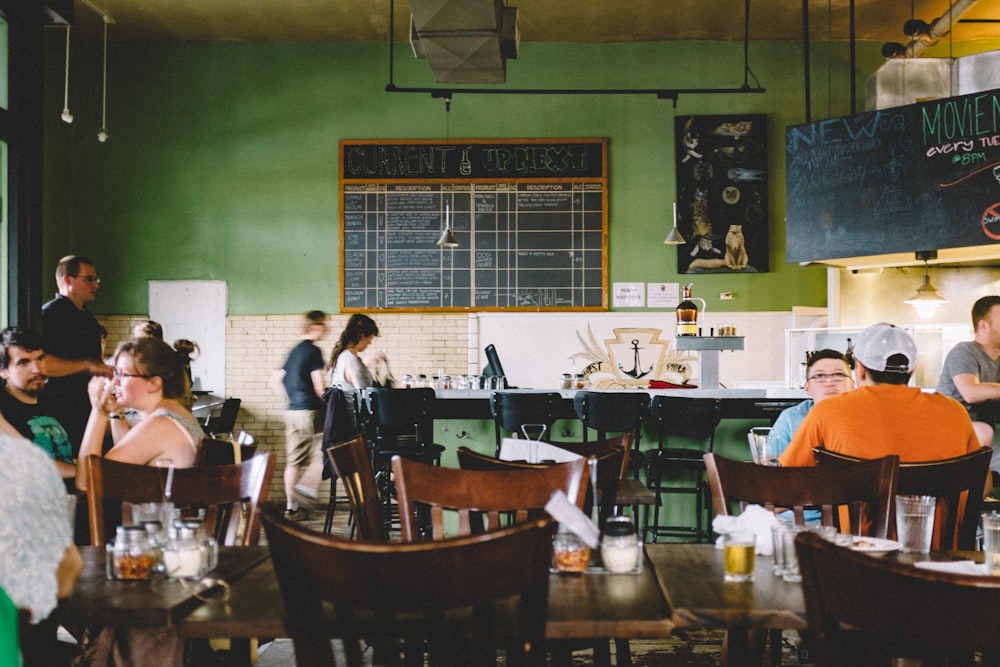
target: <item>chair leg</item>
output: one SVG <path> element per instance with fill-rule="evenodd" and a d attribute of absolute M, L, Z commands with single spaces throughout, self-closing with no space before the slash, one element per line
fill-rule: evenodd
<path fill-rule="evenodd" d="M 326 514 L 323 530 L 324 534 L 330 534 L 332 530 L 336 501 L 336 489 L 337 477 L 333 475 L 330 479 L 330 487 L 329 502 Z"/>
<path fill-rule="evenodd" d="M 620 638 L 614 640 L 616 648 L 616 658 L 615 663 L 617 667 L 632 667 L 630 647 L 628 639 Z"/>

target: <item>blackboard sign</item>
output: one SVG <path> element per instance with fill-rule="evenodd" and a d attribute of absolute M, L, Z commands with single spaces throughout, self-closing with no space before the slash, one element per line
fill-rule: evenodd
<path fill-rule="evenodd" d="M 787 262 L 799 262 L 994 244 L 1000 241 L 1000 91 L 990 91 L 792 126 L 786 132 Z"/>
<path fill-rule="evenodd" d="M 382 310 L 605 310 L 607 306 L 607 216 L 606 139 L 520 140 L 341 141 L 342 283 L 341 305 L 343 311 Z M 459 246 L 452 249 L 435 245 L 445 226 L 446 215 Z"/>

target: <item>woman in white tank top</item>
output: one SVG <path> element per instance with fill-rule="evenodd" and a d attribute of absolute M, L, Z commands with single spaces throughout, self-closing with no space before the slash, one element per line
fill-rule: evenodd
<path fill-rule="evenodd" d="M 177 351 L 161 340 L 153 338 L 143 338 L 122 343 L 114 355 L 115 374 L 112 381 L 96 377 L 90 381 L 89 391 L 92 408 L 77 462 L 77 488 L 86 491 L 86 458 L 92 454 L 100 455 L 105 435 L 110 424 L 114 445 L 105 455 L 108 459 L 143 465 L 151 464 L 159 460 L 169 460 L 175 467 L 184 468 L 194 466 L 199 440 L 204 434 L 197 421 L 185 405 L 190 395 L 190 382 L 185 368 L 190 364 L 189 351 Z M 143 419 L 132 428 L 124 418 L 124 408 L 133 408 Z"/>

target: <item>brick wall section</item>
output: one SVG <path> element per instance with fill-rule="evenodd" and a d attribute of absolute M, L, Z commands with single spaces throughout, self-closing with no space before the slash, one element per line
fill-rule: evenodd
<path fill-rule="evenodd" d="M 286 404 L 271 390 L 269 383 L 272 372 L 282 365 L 288 352 L 302 336 L 303 314 L 235 316 L 227 317 L 226 352 L 226 396 L 242 398 L 242 403 L 236 429 L 246 430 L 257 439 L 259 451 L 274 452 L 277 462 L 275 478 L 272 484 L 271 499 L 278 501 L 285 496 L 282 475 L 285 465 L 283 413 Z M 476 341 L 470 339 L 470 332 L 474 329 L 467 314 L 459 313 L 407 314 L 379 314 L 375 317 L 380 329 L 380 335 L 373 347 L 387 353 L 393 374 L 399 379 L 405 373 L 434 375 L 442 368 L 446 374 L 455 375 L 469 372 L 470 349 L 476 349 Z M 119 341 L 127 339 L 134 324 L 145 319 L 144 315 L 123 315 L 98 318 L 110 333 L 106 351 L 110 355 Z M 330 317 L 330 334 L 318 343 L 326 359 L 350 315 L 337 313 Z M 325 482 L 320 490 L 320 497 L 325 498 L 330 492 Z M 212 354 L 211 350 L 202 349 L 201 354 Z"/>

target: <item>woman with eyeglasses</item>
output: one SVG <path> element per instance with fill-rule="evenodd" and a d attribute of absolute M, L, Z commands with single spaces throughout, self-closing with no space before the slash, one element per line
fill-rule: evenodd
<path fill-rule="evenodd" d="M 185 403 L 192 392 L 186 368 L 190 363 L 190 347 L 176 349 L 156 338 L 142 338 L 122 343 L 114 354 L 114 379 L 93 378 L 88 388 L 92 407 L 77 462 L 77 488 L 86 492 L 86 458 L 92 454 L 100 455 L 105 436 L 110 425 L 114 446 L 105 454 L 106 458 L 127 463 L 145 465 L 168 459 L 175 467 L 184 468 L 194 466 L 200 438 L 204 436 L 203 430 Z M 124 408 L 133 408 L 142 419 L 131 428 L 124 416 Z"/>

